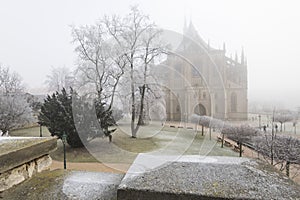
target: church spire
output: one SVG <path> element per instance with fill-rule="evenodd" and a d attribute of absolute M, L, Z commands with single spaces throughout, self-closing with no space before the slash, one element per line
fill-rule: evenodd
<path fill-rule="evenodd" d="M 245 64 L 244 50 L 243 46 L 242 48 L 241 57 L 241 64 Z"/>
<path fill-rule="evenodd" d="M 183 34 L 186 34 L 187 30 L 187 27 L 186 16 L 184 16 L 184 21 Z"/>

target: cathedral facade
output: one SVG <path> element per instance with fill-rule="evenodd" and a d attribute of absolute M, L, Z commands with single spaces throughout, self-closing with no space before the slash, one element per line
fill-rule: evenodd
<path fill-rule="evenodd" d="M 165 81 L 165 100 L 166 104 L 167 120 L 174 121 L 188 121 L 193 114 L 206 115 L 225 120 L 243 120 L 247 119 L 248 107 L 247 84 L 247 62 L 243 50 L 240 56 L 235 55 L 234 59 L 226 56 L 226 48 L 224 43 L 222 49 L 216 49 L 211 47 L 209 43 L 204 41 L 198 34 L 192 23 L 187 26 L 185 24 L 184 33 L 182 39 L 175 51 L 169 54 L 163 65 L 168 66 Z"/>

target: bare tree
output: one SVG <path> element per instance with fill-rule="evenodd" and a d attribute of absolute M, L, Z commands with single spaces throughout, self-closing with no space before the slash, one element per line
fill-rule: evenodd
<path fill-rule="evenodd" d="M 76 71 L 77 79 L 77 87 L 82 94 L 95 98 L 99 101 L 108 105 L 107 110 L 112 108 L 117 87 L 121 77 L 124 73 L 124 69 L 126 65 L 126 60 L 124 55 L 120 54 L 117 47 L 115 45 L 114 41 L 108 39 L 112 36 L 106 26 L 106 25 L 101 21 L 94 25 L 88 26 L 84 26 L 77 28 L 73 27 L 72 30 L 73 41 L 77 46 L 74 51 L 78 54 L 78 66 Z"/>
<path fill-rule="evenodd" d="M 283 130 L 283 125 L 287 122 L 289 122 L 293 120 L 293 115 L 290 113 L 286 113 L 280 112 L 282 113 L 278 113 L 274 115 L 274 120 L 275 122 L 279 122 L 281 126 L 280 127 L 280 132 L 284 131 Z"/>
<path fill-rule="evenodd" d="M 111 35 L 119 46 L 119 49 L 123 49 L 123 54 L 126 58 L 128 63 L 126 66 L 128 70 L 130 83 L 131 112 L 131 129 L 132 137 L 136 138 L 140 126 L 144 123 L 143 119 L 144 115 L 145 99 L 146 92 L 149 91 L 149 87 L 147 77 L 149 76 L 150 66 L 151 63 L 163 53 L 163 49 L 159 40 L 160 33 L 155 24 L 150 21 L 149 18 L 139 11 L 137 7 L 132 7 L 130 13 L 125 18 L 121 19 L 115 16 L 105 19 L 105 23 Z M 138 116 L 138 122 L 135 124 L 136 116 Z M 137 109 L 140 112 L 137 114 Z M 140 105 L 138 109 L 137 105 Z M 138 102 L 138 97 L 140 101 Z"/>
<path fill-rule="evenodd" d="M 22 84 L 21 77 L 17 73 L 11 72 L 8 67 L 0 66 L 0 130 L 2 131 L 1 135 L 7 134 L 7 132 L 14 128 L 21 126 L 25 124 L 33 121 L 31 110 L 29 104 L 26 100 L 26 96 L 24 92 L 23 93 L 24 88 Z"/>
<path fill-rule="evenodd" d="M 15 95 L 4 95 L 0 96 L 0 130 L 2 131 L 2 135 L 7 134 L 11 129 L 23 126 L 24 125 L 33 121 L 32 112 L 31 114 L 32 111 L 28 104 L 24 95 L 19 95 L 13 94 Z"/>
<path fill-rule="evenodd" d="M 51 73 L 48 75 L 47 76 L 45 83 L 48 87 L 48 91 L 53 92 L 57 91 L 61 91 L 63 88 L 67 88 L 67 89 L 73 85 L 74 81 L 74 76 L 70 69 L 66 67 L 52 67 L 51 69 Z"/>
<path fill-rule="evenodd" d="M 194 113 L 191 117 L 191 122 L 196 124 L 197 125 L 201 125 L 201 127 L 202 137 L 204 134 L 204 127 L 209 127 L 210 122 L 211 118 L 207 116 L 202 116 L 195 114 Z"/>
<path fill-rule="evenodd" d="M 21 78 L 18 74 L 14 72 L 10 72 L 10 70 L 8 67 L 4 67 L 0 65 L 0 93 L 1 95 L 16 94 L 23 92 L 24 88 L 24 87 L 22 84 Z"/>
<path fill-rule="evenodd" d="M 272 160 L 271 161 L 270 165 L 271 164 L 275 166 L 280 164 L 280 169 L 281 171 L 285 169 L 287 177 L 288 176 L 290 176 L 290 165 L 292 164 L 296 165 L 300 165 L 300 140 L 296 138 L 290 136 L 276 135 L 276 137 L 272 138 L 271 135 L 267 134 L 266 135 L 258 137 L 256 141 L 256 148 L 259 153 L 263 155 L 266 161 Z"/>
<path fill-rule="evenodd" d="M 204 127 L 209 128 L 209 135 L 210 141 L 212 136 L 211 133 L 212 129 L 215 130 L 217 130 L 221 132 L 223 130 L 225 123 L 225 122 L 219 119 L 214 118 L 209 116 L 204 116 L 206 115 L 201 116 L 196 114 L 193 114 L 191 117 L 191 122 L 196 124 L 197 125 L 201 125 L 201 127 L 202 137 L 204 134 Z M 224 134 L 223 133 L 222 146 L 223 147 Z"/>
<path fill-rule="evenodd" d="M 222 135 L 223 134 L 227 135 L 228 138 L 234 140 L 232 141 L 236 141 L 239 146 L 239 154 L 241 158 L 243 150 L 242 149 L 243 143 L 250 142 L 251 142 L 251 139 L 258 134 L 259 130 L 252 127 L 246 124 L 241 124 L 243 125 L 235 126 L 233 125 L 229 126 L 225 126 L 222 131 Z"/>
<path fill-rule="evenodd" d="M 285 166 L 286 174 L 289 178 L 290 175 L 290 165 L 293 164 L 300 164 L 300 140 L 296 138 L 289 136 L 279 136 L 276 138 L 275 157 L 277 160 L 285 162 Z"/>
<path fill-rule="evenodd" d="M 298 118 L 298 113 L 294 113 L 293 116 L 293 120 L 292 121 L 294 129 L 294 132 L 296 135 L 297 131 L 297 126 L 298 120 L 299 116 Z"/>

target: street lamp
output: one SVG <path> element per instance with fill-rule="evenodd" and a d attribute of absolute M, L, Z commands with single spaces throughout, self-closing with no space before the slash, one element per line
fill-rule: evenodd
<path fill-rule="evenodd" d="M 40 137 L 44 137 L 42 135 L 42 125 L 40 123 Z"/>
<path fill-rule="evenodd" d="M 66 149 L 65 144 L 66 146 L 67 135 L 64 133 L 66 132 L 64 132 L 61 139 L 62 139 L 63 144 L 64 158 L 64 169 L 66 169 Z"/>

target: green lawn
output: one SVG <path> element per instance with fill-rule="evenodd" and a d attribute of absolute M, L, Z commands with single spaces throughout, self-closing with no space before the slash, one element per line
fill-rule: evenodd
<path fill-rule="evenodd" d="M 9 135 L 14 136 L 31 137 L 39 137 L 40 135 L 40 127 L 38 126 L 33 126 L 35 127 L 22 128 L 14 130 L 12 130 L 9 134 Z M 50 135 L 50 133 L 46 127 L 42 127 L 42 136 L 45 137 L 49 137 Z"/>
<path fill-rule="evenodd" d="M 200 132 L 196 132 L 193 130 L 189 130 L 181 128 L 171 128 L 168 126 L 162 127 L 159 123 L 141 127 L 138 133 L 138 138 L 134 139 L 130 137 L 130 130 L 128 124 L 124 123 L 124 124 L 119 125 L 117 130 L 113 135 L 113 142 L 109 143 L 107 138 L 97 138 L 88 143 L 86 150 L 85 148 L 70 148 L 67 144 L 67 162 L 94 162 L 117 163 L 132 163 L 138 153 L 156 153 L 160 155 L 198 155 L 221 156 L 238 156 L 238 154 L 227 147 L 221 148 L 219 143 L 216 143 L 216 139 L 209 140 L 208 135 L 202 137 Z M 27 137 L 40 135 L 39 127 L 33 127 L 31 128 L 26 128 L 12 131 L 9 135 L 16 136 L 23 136 Z M 58 139 L 58 147 L 55 152 L 51 153 L 52 158 L 59 161 L 63 161 L 63 147 L 62 142 Z M 43 136 L 51 136 L 47 128 L 43 127 Z M 218 133 L 212 133 L 215 135 Z"/>

